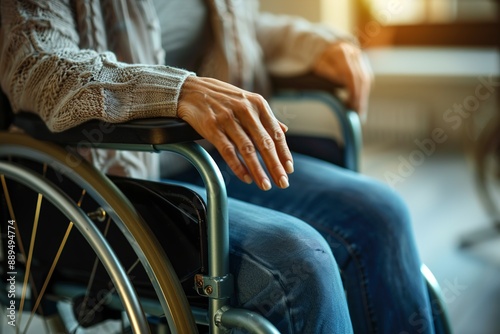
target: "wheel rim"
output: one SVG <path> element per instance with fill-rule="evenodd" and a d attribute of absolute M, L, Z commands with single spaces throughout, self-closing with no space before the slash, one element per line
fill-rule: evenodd
<path fill-rule="evenodd" d="M 179 283 L 171 266 L 168 262 L 158 243 L 144 223 L 136 223 L 141 220 L 131 205 L 112 184 L 108 179 L 99 173 L 91 166 L 83 161 L 74 160 L 75 156 L 55 145 L 40 142 L 23 135 L 0 133 L 0 156 L 12 156 L 30 159 L 41 163 L 79 184 L 85 179 L 93 180 L 91 185 L 85 192 L 98 200 L 104 210 L 109 214 L 120 230 L 126 231 L 130 234 L 128 238 L 139 260 L 152 280 L 156 293 L 161 304 L 172 332 L 185 333 L 195 332 L 196 328 L 188 305 Z M 69 161 L 71 168 L 67 166 Z M 77 165 L 73 161 L 78 161 Z"/>

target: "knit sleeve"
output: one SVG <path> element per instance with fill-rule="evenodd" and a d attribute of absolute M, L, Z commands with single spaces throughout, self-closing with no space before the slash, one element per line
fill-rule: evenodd
<path fill-rule="evenodd" d="M 355 38 L 347 34 L 324 25 L 310 22 L 302 18 L 283 15 L 277 15 L 269 13 L 258 13 L 255 17 L 256 32 L 259 43 L 263 51 L 266 67 L 271 75 L 286 76 L 304 74 L 311 70 L 313 65 L 316 60 L 329 44 L 341 39 L 350 41 L 356 43 Z"/>
<path fill-rule="evenodd" d="M 51 1 L 1 0 L 0 79 L 2 88 L 9 98 L 14 112 L 24 110 L 39 114 L 51 130 L 57 132 L 70 128 L 90 119 L 97 119 L 109 122 L 122 122 L 136 118 L 168 116 L 176 116 L 177 103 L 181 87 L 190 72 L 161 65 L 134 65 L 118 62 L 114 54 L 109 52 L 99 52 L 79 48 L 79 38 L 69 0 Z"/>

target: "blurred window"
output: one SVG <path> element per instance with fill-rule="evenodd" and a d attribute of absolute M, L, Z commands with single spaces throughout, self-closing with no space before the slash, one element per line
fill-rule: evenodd
<path fill-rule="evenodd" d="M 364 47 L 372 47 L 392 45 L 411 46 L 436 46 L 485 47 L 498 46 L 500 41 L 498 37 L 500 29 L 500 0 L 356 0 L 357 15 L 356 32 L 361 42 Z"/>
<path fill-rule="evenodd" d="M 492 22 L 496 20 L 498 11 L 497 12 L 498 0 L 366 0 L 371 15 L 386 25 L 416 24 L 435 23 L 470 22 L 470 21 L 481 22 Z"/>

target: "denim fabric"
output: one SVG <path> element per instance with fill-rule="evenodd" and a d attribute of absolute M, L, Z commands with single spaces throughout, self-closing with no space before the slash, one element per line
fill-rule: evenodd
<path fill-rule="evenodd" d="M 237 304 L 260 312 L 271 320 L 282 333 L 351 333 L 351 322 L 355 333 L 380 333 L 397 334 L 434 332 L 429 299 L 420 269 L 420 260 L 414 243 L 408 211 L 398 196 L 385 186 L 362 175 L 345 170 L 328 163 L 300 155 L 294 154 L 295 171 L 290 177 L 290 188 L 282 190 L 275 187 L 267 192 L 260 191 L 255 185 L 245 185 L 233 175 L 218 155 L 213 154 L 224 176 L 228 190 L 230 213 L 231 269 L 237 280 Z M 187 172 L 178 178 L 197 185 L 201 182 L 194 172 Z"/>

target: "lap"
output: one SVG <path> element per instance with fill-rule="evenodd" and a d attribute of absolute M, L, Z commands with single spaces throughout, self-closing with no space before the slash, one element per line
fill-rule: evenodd
<path fill-rule="evenodd" d="M 228 197 L 229 214 L 230 268 L 235 278 L 236 288 L 236 297 L 235 304 L 261 313 L 274 323 L 283 332 L 326 332 L 318 328 L 328 328 L 327 332 L 350 332 L 350 326 L 342 327 L 349 323 L 346 303 L 338 268 L 329 245 L 317 230 L 302 220 L 285 213 L 234 198 Z M 202 187 L 187 183 L 180 183 L 204 196 L 206 192 Z M 307 321 L 295 319 L 295 314 L 302 314 Z M 320 316 L 327 313 L 328 317 Z"/>
<path fill-rule="evenodd" d="M 219 166 L 225 182 L 228 194 L 232 198 L 248 203 L 286 213 L 303 220 L 320 225 L 326 220 L 331 224 L 331 217 L 335 216 L 337 222 L 358 220 L 367 224 L 374 224 L 391 221 L 401 221 L 403 226 L 410 220 L 406 206 L 394 191 L 382 183 L 365 176 L 320 160 L 294 153 L 295 172 L 289 176 L 290 186 L 287 190 L 275 187 L 266 192 L 259 190 L 255 184 L 248 185 L 240 181 L 231 171 L 217 153 L 214 158 Z M 201 181 L 196 172 L 190 171 L 182 174 L 180 178 L 191 183 L 201 185 Z M 371 228 L 384 228 L 381 226 L 372 226 Z"/>
<path fill-rule="evenodd" d="M 295 172 L 289 176 L 291 186 L 284 190 L 276 187 L 264 193 L 254 185 L 247 185 L 239 180 L 216 154 L 215 159 L 222 172 L 230 198 L 230 213 L 232 224 L 238 228 L 232 230 L 233 243 L 258 245 L 253 251 L 265 250 L 275 254 L 274 247 L 262 247 L 267 242 L 280 242 L 279 237 L 282 230 L 289 240 L 305 241 L 314 240 L 323 246 L 325 241 L 336 260 L 331 259 L 335 271 L 341 270 L 346 280 L 346 288 L 353 319 L 361 331 L 374 326 L 376 318 L 381 328 L 404 326 L 406 320 L 405 315 L 413 312 L 411 305 L 424 304 L 424 288 L 417 274 L 420 265 L 412 234 L 409 214 L 406 206 L 395 192 L 383 184 L 365 176 L 310 157 L 294 154 Z M 404 289 L 398 288 L 410 286 L 416 301 L 407 302 L 408 309 L 402 310 L 398 321 L 385 321 L 384 309 L 389 305 L 402 308 L 400 301 L 409 299 Z M 192 173 L 187 173 L 181 177 L 188 182 L 200 183 Z M 286 266 L 292 267 L 289 260 L 281 270 L 286 273 Z M 253 221 L 257 216 L 259 221 L 253 225 Z M 309 253 L 309 258 L 314 259 L 313 253 Z M 286 248 L 286 242 L 278 247 Z M 302 234 L 301 229 L 309 232 Z M 315 266 L 321 261 L 314 261 Z M 334 278 L 339 274 L 332 273 Z M 302 254 L 302 259 L 308 258 Z"/>

